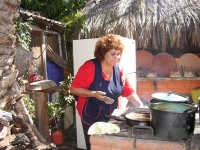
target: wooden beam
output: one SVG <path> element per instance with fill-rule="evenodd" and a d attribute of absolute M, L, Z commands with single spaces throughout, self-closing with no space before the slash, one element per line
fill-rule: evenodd
<path fill-rule="evenodd" d="M 39 92 L 50 93 L 51 94 L 59 91 L 65 88 L 66 87 L 60 86 L 57 86 L 47 89 L 36 91 Z"/>

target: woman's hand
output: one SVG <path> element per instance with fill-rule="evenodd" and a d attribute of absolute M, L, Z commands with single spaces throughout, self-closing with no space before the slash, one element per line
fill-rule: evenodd
<path fill-rule="evenodd" d="M 135 93 L 130 95 L 126 98 L 130 101 L 128 102 L 130 102 L 136 106 L 136 107 L 140 108 L 144 108 L 144 106 L 138 95 Z"/>
<path fill-rule="evenodd" d="M 109 102 L 111 98 L 110 98 L 106 96 L 105 97 L 106 93 L 105 92 L 99 91 L 93 91 L 94 95 L 95 98 L 101 101 L 102 101 L 106 102 L 104 101 Z"/>
<path fill-rule="evenodd" d="M 105 97 L 106 93 L 102 91 L 93 91 L 83 88 L 77 88 L 71 87 L 70 89 L 70 93 L 78 96 L 87 97 L 93 97 L 101 101 L 108 101 L 109 103 L 110 99 L 109 97 Z"/>

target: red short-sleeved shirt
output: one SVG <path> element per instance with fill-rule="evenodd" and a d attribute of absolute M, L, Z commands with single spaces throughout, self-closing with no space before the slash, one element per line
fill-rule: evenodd
<path fill-rule="evenodd" d="M 86 61 L 79 69 L 73 81 L 71 86 L 77 88 L 84 88 L 88 89 L 90 85 L 93 81 L 94 77 L 95 67 L 92 61 Z M 122 69 L 120 72 L 120 73 L 123 85 L 123 91 L 122 96 L 125 97 L 126 97 L 135 92 L 130 84 L 128 79 L 124 73 Z M 77 107 L 76 107 L 80 116 L 82 116 L 82 112 L 83 108 L 86 98 L 84 97 L 78 97 Z M 103 72 L 102 73 L 104 79 L 107 79 Z"/>

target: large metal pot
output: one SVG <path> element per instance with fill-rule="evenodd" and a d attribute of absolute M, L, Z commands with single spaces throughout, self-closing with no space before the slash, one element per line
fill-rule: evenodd
<path fill-rule="evenodd" d="M 157 103 L 152 103 L 148 104 L 148 105 L 150 109 L 150 124 L 151 126 L 154 130 L 154 134 L 155 136 L 160 138 L 165 139 L 172 141 L 177 140 L 186 140 L 191 138 L 194 132 L 195 122 L 195 113 L 197 109 L 197 108 L 191 105 L 182 103 L 175 103 L 163 102 L 159 102 Z"/>

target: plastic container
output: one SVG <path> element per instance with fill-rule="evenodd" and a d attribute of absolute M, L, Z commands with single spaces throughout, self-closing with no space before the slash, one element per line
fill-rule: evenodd
<path fill-rule="evenodd" d="M 63 137 L 62 130 L 55 130 L 54 131 L 53 130 L 51 135 L 52 143 L 54 143 L 56 145 L 61 145 L 63 142 Z"/>
<path fill-rule="evenodd" d="M 200 103 L 198 102 L 198 98 L 200 95 L 200 87 L 199 87 L 195 88 L 195 89 L 191 91 L 191 96 L 194 103 L 196 104 Z"/>

